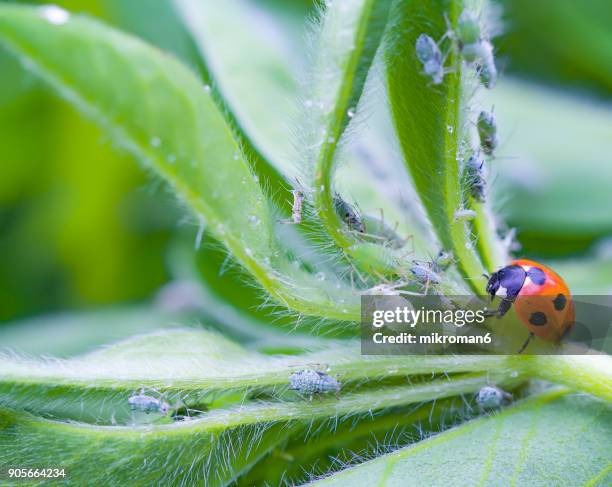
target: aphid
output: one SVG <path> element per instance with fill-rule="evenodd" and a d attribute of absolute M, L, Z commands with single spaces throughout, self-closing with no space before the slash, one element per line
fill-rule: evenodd
<path fill-rule="evenodd" d="M 454 214 L 454 220 L 456 221 L 465 220 L 467 221 L 475 219 L 477 215 L 477 213 L 473 210 L 461 208 L 461 209 L 456 210 Z"/>
<path fill-rule="evenodd" d="M 491 89 L 495 87 L 497 79 L 497 71 L 494 60 L 492 52 L 492 46 L 488 42 L 486 47 L 489 54 L 483 58 L 482 62 L 478 64 L 477 70 L 477 74 L 481 83 L 487 88 Z"/>
<path fill-rule="evenodd" d="M 161 399 L 148 395 L 146 395 L 144 389 L 141 389 L 139 393 L 128 398 L 128 403 L 132 411 L 137 411 L 144 412 L 148 414 L 152 412 L 158 412 L 162 414 L 167 414 L 170 408 L 169 404 Z"/>
<path fill-rule="evenodd" d="M 432 79 L 432 83 L 436 85 L 442 83 L 444 75 L 443 58 L 440 48 L 432 38 L 425 34 L 421 34 L 417 39 L 415 46 L 417 58 L 423 65 L 423 73 Z"/>
<path fill-rule="evenodd" d="M 514 303 L 517 316 L 529 331 L 529 336 L 518 353 L 524 351 L 531 339 L 536 336 L 547 342 L 559 342 L 569 331 L 574 323 L 575 315 L 573 300 L 568 287 L 561 277 L 552 270 L 536 262 L 524 259 L 514 261 L 491 275 L 486 289 L 492 300 L 496 297 L 501 297 L 501 302 L 494 314 L 500 317 L 504 316 Z"/>
<path fill-rule="evenodd" d="M 493 113 L 489 113 L 484 111 L 481 111 L 478 117 L 477 126 L 480 142 L 483 152 L 488 155 L 491 155 L 498 144 L 497 133 L 497 127 Z"/>
<path fill-rule="evenodd" d="M 361 219 L 365 232 L 365 237 L 375 241 L 381 242 L 393 249 L 397 249 L 402 248 L 411 237 L 404 239 L 396 232 L 397 225 L 393 228 L 386 224 L 384 220 L 384 214 L 381 208 L 381 219 L 365 214 Z"/>
<path fill-rule="evenodd" d="M 511 394 L 496 386 L 485 386 L 476 394 L 476 402 L 481 409 L 496 409 L 511 401 L 513 397 Z"/>
<path fill-rule="evenodd" d="M 439 284 L 441 281 L 441 277 L 435 272 L 431 263 L 426 263 L 414 261 L 410 269 L 411 273 L 415 276 L 416 280 L 427 286 L 430 284 Z"/>
<path fill-rule="evenodd" d="M 464 169 L 464 180 L 472 197 L 480 202 L 485 202 L 485 191 L 486 183 L 484 175 L 484 160 L 480 160 L 476 155 L 472 155 L 466 163 Z"/>
<path fill-rule="evenodd" d="M 345 224 L 352 230 L 361 233 L 365 233 L 366 230 L 361 218 L 353 206 L 343 200 L 339 195 L 335 195 L 333 199 L 335 210 Z"/>
<path fill-rule="evenodd" d="M 480 26 L 477 18 L 471 13 L 471 12 L 464 10 L 458 20 L 456 32 L 457 43 L 463 58 L 468 63 L 472 63 L 481 57 L 481 43 L 482 43 Z"/>
<path fill-rule="evenodd" d="M 363 292 L 364 295 L 384 295 L 389 296 L 412 295 L 416 295 L 413 292 L 399 289 L 408 285 L 408 283 L 400 281 L 395 283 L 382 283 L 364 291 Z"/>
<path fill-rule="evenodd" d="M 438 272 L 442 272 L 446 270 L 453 263 L 454 259 L 452 254 L 441 249 L 440 251 L 433 261 L 433 265 L 432 267 L 434 271 Z"/>
<path fill-rule="evenodd" d="M 302 192 L 294 189 L 292 192 L 293 196 L 292 215 L 291 219 L 286 219 L 281 221 L 281 223 L 290 224 L 300 224 L 302 221 L 302 208 L 304 196 Z"/>
<path fill-rule="evenodd" d="M 329 375 L 312 369 L 304 369 L 295 372 L 289 377 L 290 389 L 299 392 L 300 394 L 309 395 L 312 399 L 312 395 L 332 392 L 337 393 L 341 390 L 341 383 Z"/>

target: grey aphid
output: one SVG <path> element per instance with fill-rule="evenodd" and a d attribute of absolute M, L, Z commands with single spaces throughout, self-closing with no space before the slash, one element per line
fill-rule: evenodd
<path fill-rule="evenodd" d="M 467 220 L 467 221 L 475 219 L 477 217 L 477 213 L 474 210 L 461 208 L 461 209 L 456 210 L 454 213 L 454 220 L 456 221 Z"/>
<path fill-rule="evenodd" d="M 421 262 L 414 261 L 412 266 L 410 269 L 411 273 L 415 276 L 416 280 L 425 285 L 432 284 L 439 284 L 441 281 L 441 277 L 436 273 L 432 267 L 436 267 L 430 264 Z"/>
<path fill-rule="evenodd" d="M 343 200 L 339 195 L 335 195 L 333 199 L 335 211 L 346 225 L 352 230 L 361 233 L 365 233 L 365 227 L 359 215 L 352 205 Z"/>
<path fill-rule="evenodd" d="M 478 117 L 477 126 L 481 147 L 484 153 L 488 155 L 491 155 L 498 144 L 497 133 L 497 128 L 494 115 L 492 113 L 481 111 Z"/>
<path fill-rule="evenodd" d="M 281 220 L 281 223 L 290 224 L 300 224 L 302 221 L 302 209 L 304 197 L 303 193 L 299 190 L 292 190 L 293 199 L 292 210 L 292 214 L 291 219 L 287 219 Z"/>
<path fill-rule="evenodd" d="M 131 410 L 136 411 L 136 410 L 147 413 L 154 412 L 158 412 L 166 415 L 170 408 L 169 404 L 162 400 L 155 397 L 144 394 L 144 389 L 141 389 L 140 393 L 132 396 L 127 399 Z"/>
<path fill-rule="evenodd" d="M 336 393 L 340 391 L 341 387 L 341 383 L 337 381 L 334 377 L 324 373 L 309 369 L 304 369 L 295 372 L 289 377 L 290 389 L 298 392 L 302 394 L 309 395 L 332 392 Z"/>
<path fill-rule="evenodd" d="M 480 159 L 475 155 L 472 155 L 466 163 L 464 169 L 464 180 L 471 195 L 475 199 L 480 202 L 485 202 L 485 193 L 486 183 L 484 173 L 484 160 Z"/>
<path fill-rule="evenodd" d="M 509 393 L 498 387 L 494 386 L 485 386 L 476 394 L 476 402 L 481 409 L 496 409 L 508 403 L 512 400 L 513 396 Z"/>
<path fill-rule="evenodd" d="M 425 34 L 421 34 L 417 39 L 415 46 L 417 57 L 423 65 L 423 73 L 432 79 L 433 84 L 438 84 L 442 83 L 444 75 L 443 59 L 441 51 L 439 47 L 431 37 Z"/>

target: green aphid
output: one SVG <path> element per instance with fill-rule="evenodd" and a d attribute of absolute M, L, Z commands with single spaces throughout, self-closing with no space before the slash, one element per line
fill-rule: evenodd
<path fill-rule="evenodd" d="M 359 233 L 365 233 L 365 227 L 357 211 L 353 206 L 342 199 L 339 195 L 335 195 L 333 199 L 334 203 L 334 207 L 336 212 L 342 220 L 350 229 Z"/>
<path fill-rule="evenodd" d="M 496 85 L 497 77 L 497 70 L 492 56 L 491 54 L 491 58 L 485 62 L 479 65 L 477 69 L 477 74 L 481 83 L 488 89 L 492 89 Z"/>
<path fill-rule="evenodd" d="M 460 47 L 478 43 L 481 41 L 481 29 L 477 18 L 470 12 L 466 10 L 461 15 L 458 20 L 456 31 L 456 33 Z"/>
<path fill-rule="evenodd" d="M 433 261 L 433 270 L 437 272 L 442 272 L 448 269 L 452 265 L 454 261 L 452 253 L 442 250 L 441 250 Z"/>
<path fill-rule="evenodd" d="M 492 113 L 481 111 L 478 117 L 477 126 L 481 148 L 485 154 L 490 155 L 493 153 L 498 144 L 497 133 L 497 128 L 494 116 Z"/>
<path fill-rule="evenodd" d="M 402 238 L 394 229 L 385 223 L 382 219 L 373 216 L 365 215 L 361 218 L 365 229 L 366 239 L 370 240 L 374 242 L 379 242 L 383 243 L 391 248 L 396 249 L 402 248 L 406 244 L 406 239 Z"/>
<path fill-rule="evenodd" d="M 484 160 L 481 159 L 474 155 L 467 161 L 464 167 L 463 174 L 464 183 L 473 198 L 481 203 L 485 201 L 485 196 L 486 182 L 484 172 Z"/>

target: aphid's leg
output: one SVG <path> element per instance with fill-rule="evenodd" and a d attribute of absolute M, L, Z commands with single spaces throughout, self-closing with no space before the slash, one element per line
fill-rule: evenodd
<path fill-rule="evenodd" d="M 443 36 L 438 40 L 437 44 L 440 45 L 444 40 L 448 39 L 455 40 L 455 36 L 450 21 L 446 12 L 444 12 L 443 15 L 445 23 L 447 29 Z"/>
<path fill-rule="evenodd" d="M 379 231 L 382 233 L 385 227 L 384 210 L 382 207 L 377 209 L 381 212 L 380 213 L 381 221 Z"/>
<path fill-rule="evenodd" d="M 367 284 L 367 282 L 364 278 L 359 272 L 353 262 L 349 261 L 352 269 L 359 278 L 363 284 Z M 352 272 L 351 275 L 351 283 L 354 288 L 354 285 L 352 277 Z"/>
<path fill-rule="evenodd" d="M 356 234 L 361 237 L 366 237 L 371 238 L 377 240 L 384 241 L 388 240 L 386 238 L 379 235 L 376 235 L 368 233 L 359 232 L 354 230 L 350 230 L 351 232 Z"/>
<path fill-rule="evenodd" d="M 415 247 L 414 234 L 410 234 L 404 241 L 404 245 L 406 245 L 409 241 L 411 244 L 411 249 L 408 253 L 408 255 L 416 253 L 415 252 Z"/>
<path fill-rule="evenodd" d="M 527 339 L 517 353 L 520 354 L 524 351 L 530 342 L 534 337 L 535 336 L 534 333 L 530 332 L 528 337 Z"/>

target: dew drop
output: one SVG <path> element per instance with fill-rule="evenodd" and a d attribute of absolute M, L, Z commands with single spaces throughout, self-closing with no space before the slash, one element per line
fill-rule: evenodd
<path fill-rule="evenodd" d="M 175 163 L 177 159 L 175 155 L 173 154 L 169 154 L 167 157 L 167 162 L 171 164 L 173 164 Z"/>
<path fill-rule="evenodd" d="M 259 177 L 257 175 L 253 175 L 253 179 L 257 184 L 259 181 Z"/>
<path fill-rule="evenodd" d="M 330 143 L 330 144 L 335 142 L 335 141 L 334 137 L 330 137 L 332 136 L 328 137 L 327 142 Z"/>
<path fill-rule="evenodd" d="M 353 118 L 355 115 L 355 109 L 353 108 L 349 108 L 347 112 L 347 116 L 350 118 Z"/>
<path fill-rule="evenodd" d="M 316 279 L 320 281 L 324 281 L 326 278 L 326 276 L 324 272 L 318 272 L 315 277 L 316 277 Z"/>
<path fill-rule="evenodd" d="M 519 375 L 517 371 L 512 371 L 510 375 L 513 378 L 519 377 L 517 376 Z"/>
<path fill-rule="evenodd" d="M 161 139 L 158 137 L 152 137 L 150 140 L 150 145 L 155 148 L 160 147 L 161 143 Z"/>
<path fill-rule="evenodd" d="M 233 156 L 234 161 L 235 160 L 238 160 L 239 159 L 239 155 L 238 152 L 235 152 Z"/>
<path fill-rule="evenodd" d="M 313 104 L 312 100 L 305 100 L 303 104 L 306 108 L 310 108 L 314 105 Z"/>
<path fill-rule="evenodd" d="M 48 5 L 40 8 L 40 16 L 50 23 L 54 25 L 63 25 L 69 20 L 70 16 L 69 12 L 55 5 Z"/>
<path fill-rule="evenodd" d="M 246 247 L 248 248 L 245 248 L 245 252 L 247 255 L 247 256 L 251 257 L 253 256 L 253 252 L 250 248 Z"/>
<path fill-rule="evenodd" d="M 250 215 L 249 218 L 249 222 L 255 226 L 260 224 L 260 219 L 255 215 Z"/>
<path fill-rule="evenodd" d="M 447 128 L 448 133 L 451 134 L 454 132 L 454 127 L 452 125 L 448 125 Z"/>

